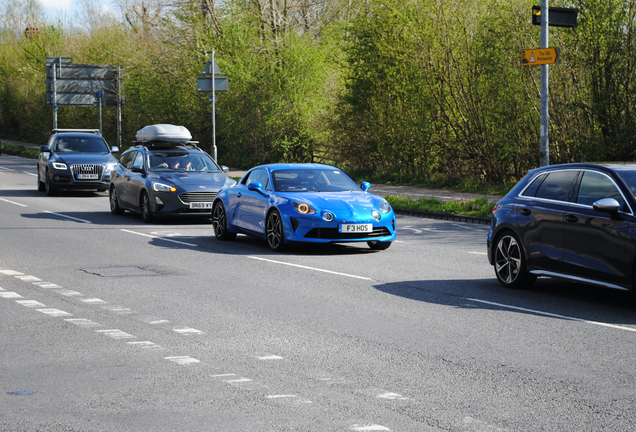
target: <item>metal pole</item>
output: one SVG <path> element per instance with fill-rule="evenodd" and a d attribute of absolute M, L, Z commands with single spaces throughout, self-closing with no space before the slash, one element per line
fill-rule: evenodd
<path fill-rule="evenodd" d="M 56 102 L 57 98 L 56 91 L 56 63 L 52 63 L 52 77 L 53 105 L 53 130 L 57 129 L 57 106 Z"/>
<path fill-rule="evenodd" d="M 99 110 L 99 127 L 100 135 L 102 135 L 102 98 L 98 98 Z"/>
<path fill-rule="evenodd" d="M 541 69 L 541 109 L 540 132 L 540 166 L 546 166 L 550 165 L 549 156 L 549 138 L 548 134 L 549 128 L 549 73 L 548 64 L 540 65 Z M 540 32 L 541 30 L 540 45 L 541 48 L 548 48 L 549 42 L 549 11 L 548 0 L 541 0 L 541 21 Z"/>
<path fill-rule="evenodd" d="M 212 100 L 211 104 L 212 108 L 212 127 L 213 149 L 213 157 L 216 163 L 217 159 L 217 151 L 215 133 L 215 67 L 214 69 L 215 61 L 215 53 L 213 50 L 211 53 L 211 77 L 212 97 L 211 95 Z"/>
<path fill-rule="evenodd" d="M 118 69 L 117 87 L 118 87 L 117 110 L 117 133 L 118 139 L 117 137 L 118 146 L 121 150 L 121 66 L 119 66 Z"/>

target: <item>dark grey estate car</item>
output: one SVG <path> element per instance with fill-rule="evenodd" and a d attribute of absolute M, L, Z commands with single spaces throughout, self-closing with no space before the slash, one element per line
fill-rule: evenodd
<path fill-rule="evenodd" d="M 488 258 L 500 283 L 507 287 L 523 287 L 533 283 L 538 276 L 551 276 L 623 290 L 635 290 L 636 279 L 636 163 L 609 163 L 605 164 L 573 164 L 548 166 L 531 171 L 495 206 L 491 228 L 487 238 Z"/>
<path fill-rule="evenodd" d="M 58 190 L 65 189 L 74 189 L 106 191 L 109 185 L 111 171 L 117 166 L 117 160 L 112 153 L 120 150 L 115 146 L 111 148 L 97 130 L 80 130 L 58 129 L 53 132 L 48 144 L 40 147 L 40 153 L 38 157 L 38 176 L 37 183 L 39 191 L 45 191 L 48 196 L 56 195 Z"/>

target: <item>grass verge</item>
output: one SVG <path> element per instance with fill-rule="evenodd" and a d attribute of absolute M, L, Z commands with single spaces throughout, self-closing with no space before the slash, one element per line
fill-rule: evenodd
<path fill-rule="evenodd" d="M 432 212 L 490 218 L 495 204 L 490 202 L 484 198 L 479 198 L 475 200 L 444 202 L 434 198 L 424 198 L 415 200 L 409 197 L 399 196 L 384 196 L 394 209 L 417 210 Z"/>
<path fill-rule="evenodd" d="M 30 149 L 23 146 L 17 146 L 5 144 L 1 144 L 1 152 L 8 154 L 26 156 L 37 158 L 40 152 L 34 149 Z"/>

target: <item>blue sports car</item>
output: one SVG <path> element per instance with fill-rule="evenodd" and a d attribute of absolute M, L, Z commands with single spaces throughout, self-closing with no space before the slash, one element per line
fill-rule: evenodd
<path fill-rule="evenodd" d="M 287 244 L 293 242 L 327 243 L 332 242 L 367 242 L 372 250 L 383 250 L 388 248 L 396 237 L 396 224 L 394 212 L 390 205 L 384 198 L 367 192 L 371 185 L 364 181 L 360 186 L 343 172 L 332 166 L 317 164 L 271 164 L 256 167 L 247 172 L 237 184 L 223 189 L 216 196 L 212 210 L 212 221 L 215 235 L 218 240 L 231 240 L 239 233 L 266 239 L 271 250 L 280 251 Z"/>

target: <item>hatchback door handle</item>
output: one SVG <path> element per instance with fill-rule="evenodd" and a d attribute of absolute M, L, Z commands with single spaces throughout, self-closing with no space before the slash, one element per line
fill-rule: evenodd
<path fill-rule="evenodd" d="M 565 216 L 566 221 L 571 222 L 573 223 L 578 221 L 578 218 L 575 216 L 570 214 Z"/>
<path fill-rule="evenodd" d="M 529 216 L 531 214 L 531 210 L 527 209 L 522 209 L 521 212 L 521 214 L 525 216 Z"/>

